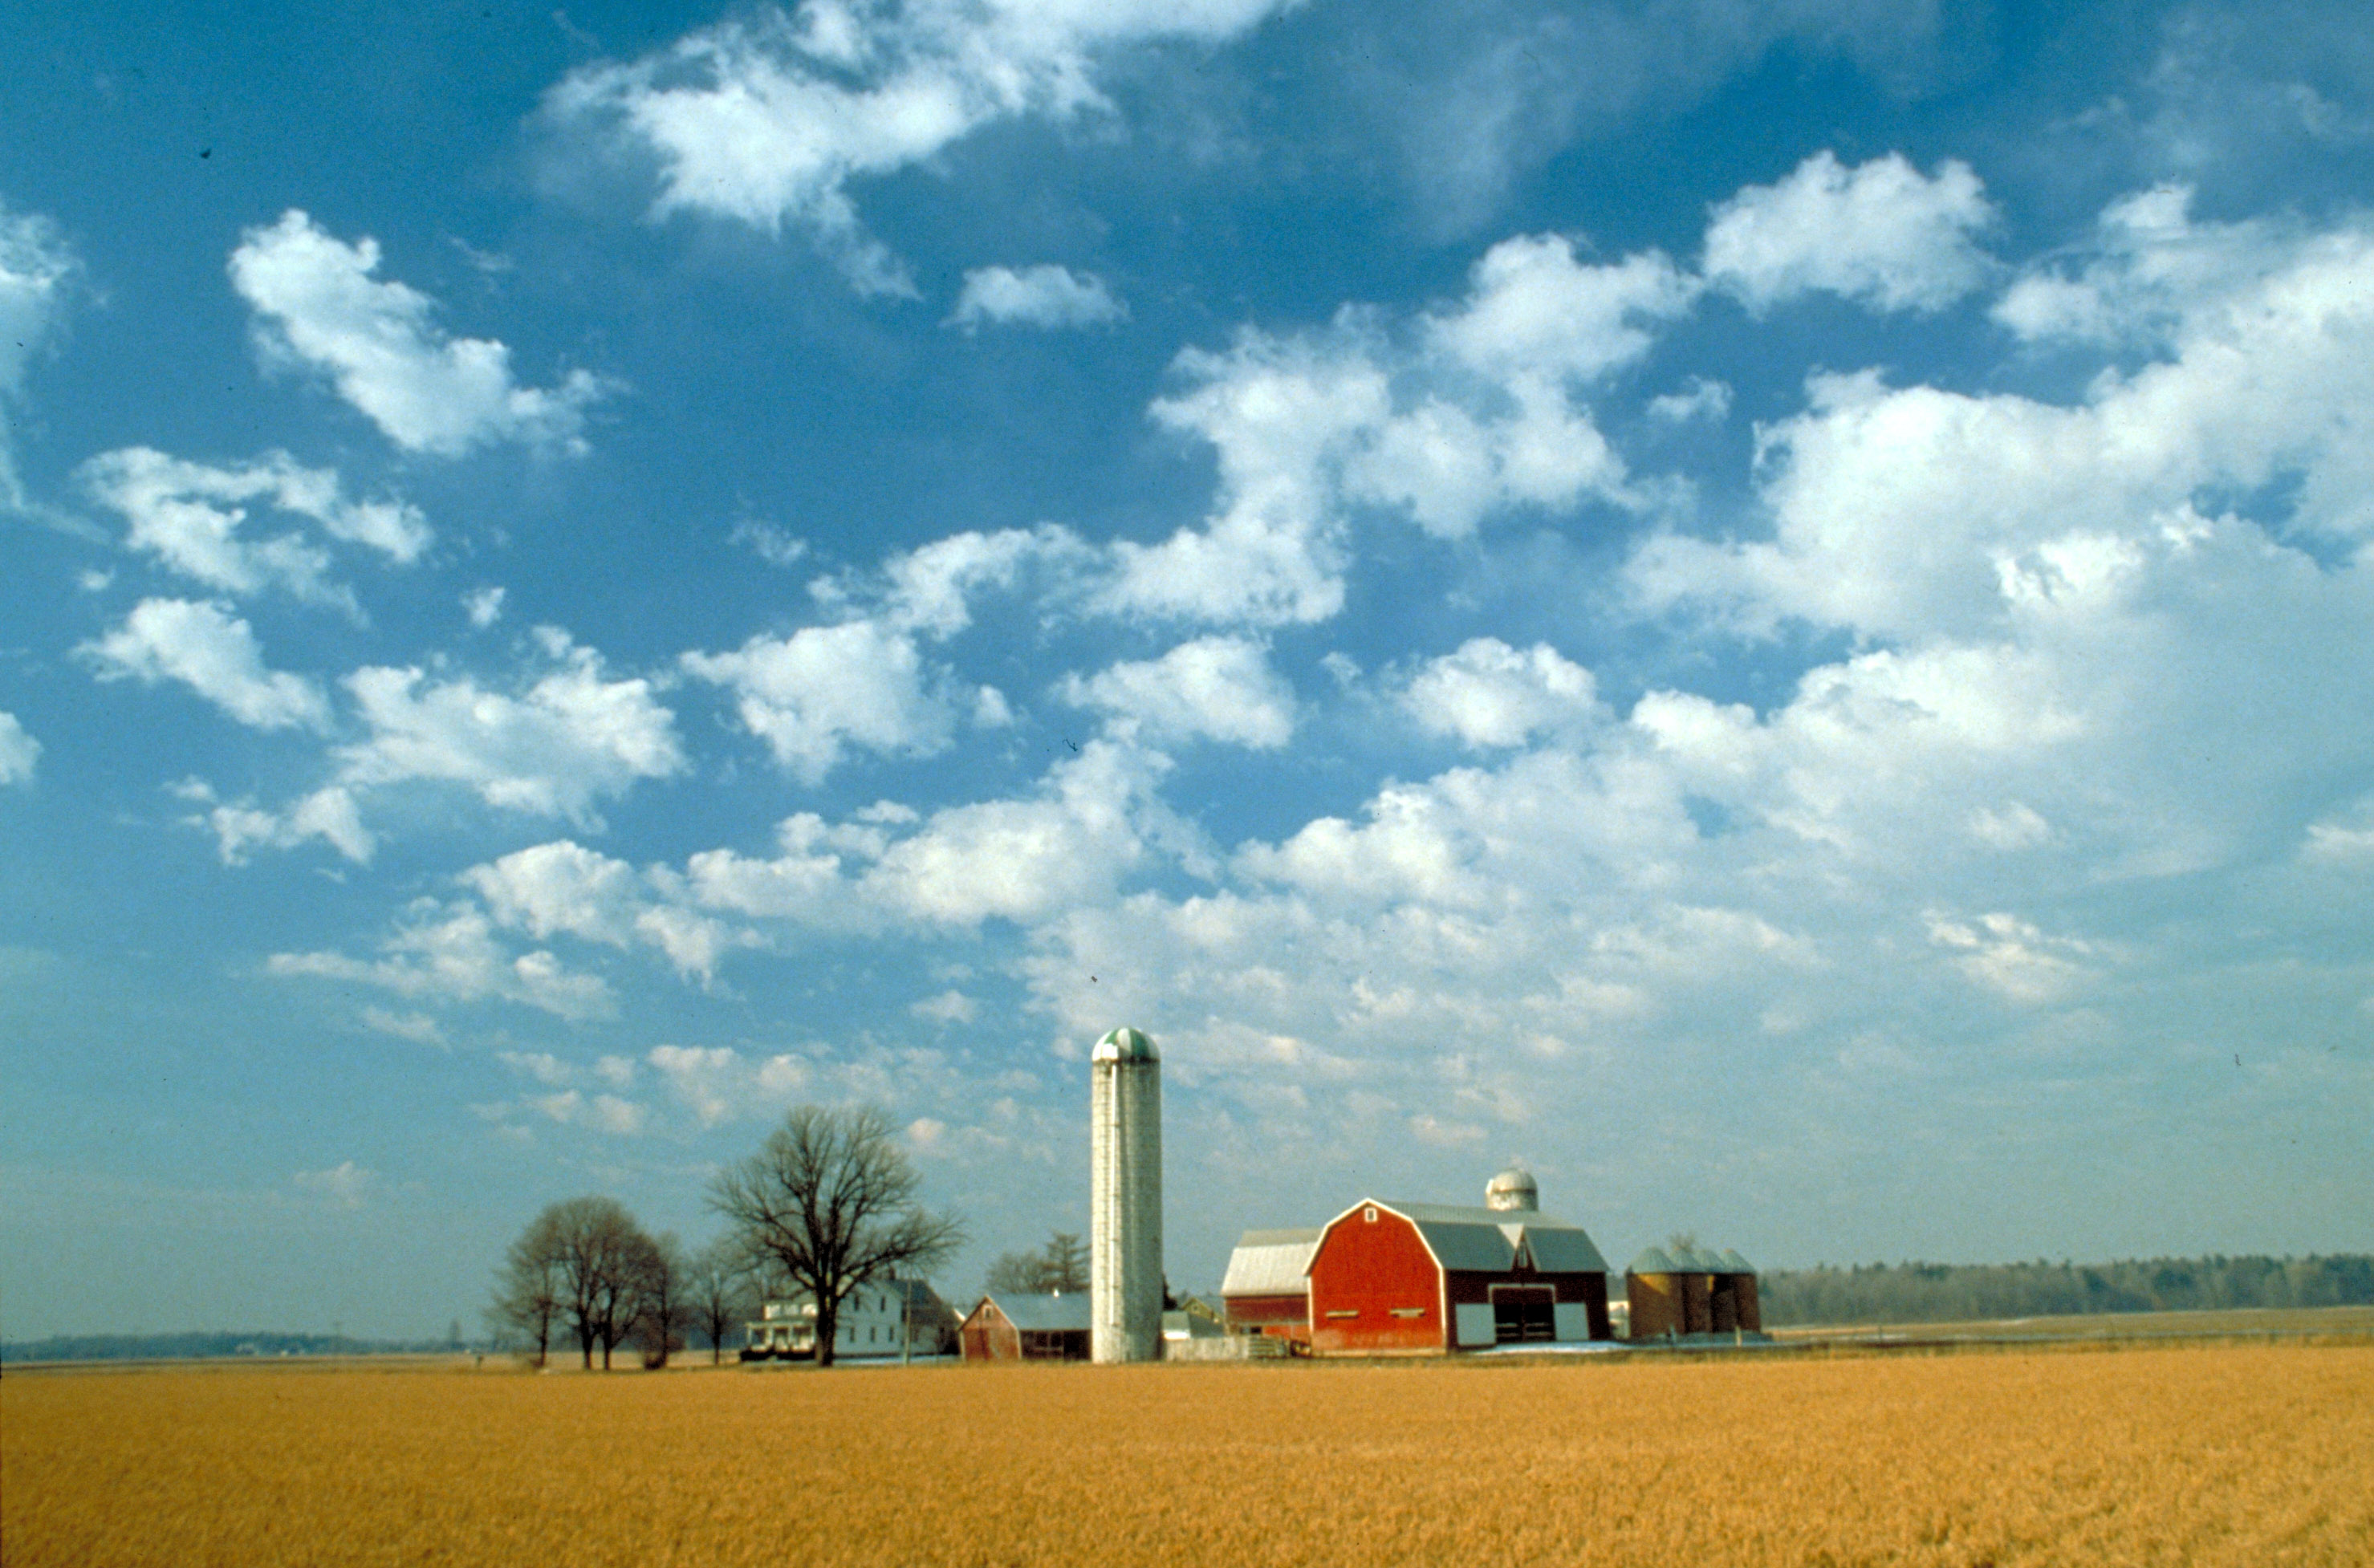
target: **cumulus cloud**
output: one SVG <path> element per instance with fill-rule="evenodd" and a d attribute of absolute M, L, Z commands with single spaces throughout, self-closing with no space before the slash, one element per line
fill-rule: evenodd
<path fill-rule="evenodd" d="M 293 531 L 259 540 L 246 526 L 252 504 L 311 522 L 333 539 L 374 549 L 399 565 L 417 561 L 434 536 L 417 508 L 396 501 L 349 499 L 335 471 L 304 468 L 283 452 L 271 452 L 251 463 L 222 467 L 182 461 L 146 447 L 109 451 L 84 463 L 78 478 L 94 500 L 126 518 L 128 544 L 185 577 L 225 592 L 249 596 L 275 589 L 309 603 L 334 604 L 358 614 L 351 591 L 329 579 L 330 552 L 304 532 Z"/>
<path fill-rule="evenodd" d="M 1979 177 L 1964 163 L 1948 159 L 1928 177 L 1897 153 L 1849 169 L 1825 149 L 1772 186 L 1749 186 L 1714 209 L 1706 233 L 1703 272 L 1709 282 L 1733 293 L 1758 313 L 1807 292 L 1828 292 L 1884 310 L 1940 310 L 1986 283 L 1992 264 L 1973 239 L 1996 220 Z"/>
<path fill-rule="evenodd" d="M 1591 499 L 1638 509 L 1623 461 L 1594 424 L 1587 398 L 1598 383 L 1645 355 L 1659 325 L 1688 311 L 1697 285 L 1654 252 L 1600 265 L 1581 260 L 1569 237 L 1513 238 L 1491 248 L 1473 268 L 1466 296 L 1394 329 L 1377 314 L 1346 309 L 1327 330 L 1285 336 L 1247 329 L 1225 353 L 1189 349 L 1173 366 L 1181 388 L 1152 407 L 1157 421 L 1213 447 L 1221 489 L 1211 517 L 1158 544 L 1117 544 L 1111 575 L 1089 601 L 1109 612 L 1265 625 L 1325 620 L 1339 612 L 1353 553 L 1352 519 L 1363 510 L 1404 517 L 1439 538 L 1468 537 L 1489 517 L 1520 508 L 1570 509 Z"/>
<path fill-rule="evenodd" d="M 815 1071 L 806 1059 L 784 1052 L 756 1061 L 729 1047 L 690 1047 L 664 1045 L 653 1048 L 645 1058 L 669 1089 L 705 1128 L 743 1116 L 779 1108 L 799 1095 L 811 1082 Z"/>
<path fill-rule="evenodd" d="M 1115 322 L 1127 318 L 1127 309 L 1111 295 L 1104 280 L 1093 274 L 1075 274 L 1064 266 L 1049 263 L 1018 269 L 998 266 L 969 270 L 947 323 L 971 332 L 985 324 L 1014 324 L 1052 329 L 1078 328 Z"/>
<path fill-rule="evenodd" d="M 78 258 L 50 220 L 41 215 L 11 212 L 0 203 L 0 510 L 21 511 L 28 506 L 16 466 L 10 418 L 23 396 L 27 373 L 33 359 L 47 349 L 60 327 L 82 269 Z"/>
<path fill-rule="evenodd" d="M 475 628 L 483 629 L 493 626 L 500 619 L 507 591 L 502 586 L 487 586 L 469 591 L 463 595 L 462 603 L 471 626 Z"/>
<path fill-rule="evenodd" d="M 2049 937 L 2032 923 L 2005 913 L 1990 913 L 1966 922 L 1932 913 L 1925 919 L 1931 942 L 1955 954 L 1955 964 L 1964 974 L 2015 1003 L 2036 1005 L 2060 1000 L 2073 993 L 2089 976 L 2079 960 L 2092 949 L 2086 942 Z"/>
<path fill-rule="evenodd" d="M 474 907 L 426 898 L 415 901 L 394 932 L 381 942 L 381 957 L 361 960 L 333 952 L 276 953 L 267 961 L 267 972 L 276 977 L 322 978 L 382 988 L 405 998 L 447 1004 L 505 1000 L 538 1009 L 570 1021 L 606 1018 L 617 1011 L 610 987 L 598 976 L 570 972 L 547 950 L 514 954 L 500 942 L 486 912 Z"/>
<path fill-rule="evenodd" d="M 732 689 L 744 726 L 766 742 L 780 765 L 809 783 L 819 782 L 853 745 L 881 755 L 930 755 L 950 744 L 958 710 L 945 673 L 927 665 L 912 636 L 873 620 L 861 619 L 836 626 L 805 627 L 786 638 L 758 636 L 732 653 L 685 653 L 681 665 L 690 674 Z"/>
<path fill-rule="evenodd" d="M 494 339 L 452 338 L 436 323 L 434 301 L 402 283 L 374 277 L 382 258 L 377 242 L 369 237 L 350 245 L 323 230 L 301 211 L 290 208 L 276 226 L 248 229 L 228 265 L 235 288 L 258 314 L 258 337 L 271 357 L 327 374 L 339 394 L 404 450 L 453 457 L 478 446 L 511 439 L 582 451 L 584 409 L 611 390 L 602 380 L 580 369 L 548 391 L 515 383 L 508 346 Z"/>
<path fill-rule="evenodd" d="M 523 1103 L 526 1107 L 558 1124 L 580 1126 L 612 1136 L 635 1136 L 642 1131 L 646 1118 L 644 1106 L 611 1094 L 586 1094 L 573 1088 L 550 1094 L 529 1096 Z"/>
<path fill-rule="evenodd" d="M 642 678 L 609 679 L 600 655 L 547 626 L 538 636 L 552 668 L 514 695 L 483 685 L 470 676 L 439 680 L 418 668 L 366 667 L 344 680 L 368 737 L 337 748 L 341 783 L 381 787 L 413 780 L 450 781 L 466 786 L 491 806 L 593 824 L 596 801 L 622 793 L 640 780 L 673 777 L 687 768 L 669 709 L 655 700 L 652 683 Z"/>
<path fill-rule="evenodd" d="M 319 790 L 277 811 L 259 807 L 251 798 L 224 802 L 204 780 L 190 778 L 172 787 L 177 797 L 204 809 L 183 820 L 184 825 L 214 833 L 223 864 L 243 865 L 256 848 L 292 849 L 319 838 L 353 862 L 368 863 L 376 849 L 376 838 L 363 825 L 358 802 L 347 789 L 333 786 Z"/>
<path fill-rule="evenodd" d="M 757 940 L 687 906 L 671 878 L 649 879 L 627 863 L 566 840 L 532 847 L 472 868 L 463 878 L 480 895 L 497 924 L 543 940 L 559 932 L 624 949 L 638 944 L 658 948 L 681 973 L 709 980 L 724 951 Z"/>
<path fill-rule="evenodd" d="M 12 713 L 0 710 L 0 785 L 29 782 L 34 775 L 41 745 Z"/>
<path fill-rule="evenodd" d="M 923 162 L 990 123 L 1028 117 L 1060 122 L 1108 105 L 1095 83 L 1099 57 L 1118 48 L 1162 40 L 1221 41 L 1247 30 L 1281 6 L 1281 0 L 1200 0 L 1155 6 L 1134 0 L 1081 0 L 1055 6 L 1005 0 L 976 6 L 933 0 L 892 7 L 859 0 L 808 0 L 793 15 L 769 8 L 689 34 L 664 50 L 632 63 L 604 62 L 577 71 L 547 93 L 543 112 L 563 166 L 592 156 L 656 163 L 659 189 L 650 210 L 654 220 L 680 213 L 725 217 L 776 234 L 788 225 L 816 243 L 861 293 L 912 297 L 915 288 L 903 264 L 864 228 L 850 185 Z"/>
<path fill-rule="evenodd" d="M 1571 729 L 1602 716 L 1592 672 L 1565 659 L 1546 643 L 1521 651 L 1494 638 L 1473 638 L 1453 653 L 1429 661 L 1415 673 L 1402 696 L 1403 706 L 1430 732 L 1451 735 L 1473 747 L 1507 747 L 1525 744 L 1535 733 Z"/>
<path fill-rule="evenodd" d="M 266 669 L 260 646 L 248 624 L 220 604 L 156 597 L 141 602 L 114 631 L 76 649 L 96 668 L 100 680 L 137 679 L 147 685 L 169 680 L 181 682 L 242 724 L 264 730 L 296 727 L 323 731 L 329 725 L 328 699 L 316 683 L 299 675 Z"/>
<path fill-rule="evenodd" d="M 1180 827 L 1152 799 L 1153 787 L 1165 766 L 1163 759 L 1112 742 L 1096 741 L 1053 770 L 1033 796 L 969 803 L 933 813 L 915 831 L 888 844 L 859 882 L 866 899 L 898 917 L 929 925 L 970 927 L 993 919 L 1034 922 L 1067 904 L 1108 897 L 1123 875 L 1150 858 L 1153 844 Z"/>
<path fill-rule="evenodd" d="M 1259 749 L 1282 747 L 1292 736 L 1296 707 L 1291 687 L 1269 664 L 1266 646 L 1246 638 L 1213 637 L 1182 643 L 1158 660 L 1119 662 L 1087 679 L 1068 674 L 1061 688 L 1064 700 L 1076 707 L 1100 708 L 1154 741 L 1207 739 Z"/>

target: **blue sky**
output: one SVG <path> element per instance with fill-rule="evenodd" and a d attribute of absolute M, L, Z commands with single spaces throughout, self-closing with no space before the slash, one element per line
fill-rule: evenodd
<path fill-rule="evenodd" d="M 1086 1223 L 1086 1045 L 1125 1021 L 1165 1048 L 1170 1273 L 1209 1287 L 1239 1228 L 1315 1222 L 1365 1193 L 1458 1201 L 1514 1159 L 1615 1258 L 1684 1228 L 1766 1264 L 2374 1247 L 2374 52 L 2356 7 L 1281 4 L 1263 0 L 735 8 L 492 4 L 228 13 L 33 5 L 0 53 L 0 1115 L 6 1332 L 246 1326 L 418 1334 L 475 1315 L 500 1246 L 544 1201 L 596 1189 L 699 1241 L 707 1178 L 801 1100 L 877 1102 L 975 1239 L 941 1281 L 969 1291 L 993 1254 Z"/>

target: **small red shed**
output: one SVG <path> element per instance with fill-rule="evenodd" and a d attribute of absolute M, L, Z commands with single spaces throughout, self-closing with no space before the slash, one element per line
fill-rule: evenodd
<path fill-rule="evenodd" d="M 1090 1297 L 1083 1293 L 1072 1294 L 984 1296 L 958 1328 L 963 1357 L 967 1362 L 1028 1360 L 1087 1360 L 1090 1352 Z"/>

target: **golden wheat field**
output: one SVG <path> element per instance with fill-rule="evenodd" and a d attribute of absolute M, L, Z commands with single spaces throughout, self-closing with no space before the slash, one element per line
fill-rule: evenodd
<path fill-rule="evenodd" d="M 0 1520 L 9 1568 L 128 1564 L 891 1564 L 1452 1563 L 2364 1564 L 2374 1561 L 2374 1349 L 2360 1344 L 1760 1361 L 1012 1367 L 535 1375 L 438 1368 L 9 1373 L 0 1386 L 6 1484 Z"/>

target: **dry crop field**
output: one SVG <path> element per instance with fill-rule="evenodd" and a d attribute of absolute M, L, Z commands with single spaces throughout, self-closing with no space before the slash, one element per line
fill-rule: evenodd
<path fill-rule="evenodd" d="M 2298 1344 L 1903 1357 L 908 1369 L 532 1375 L 488 1371 L 259 1368 L 9 1374 L 0 1382 L 1 1533 L 9 1568 L 388 1563 L 778 1564 L 1595 1563 L 2365 1563 L 2374 1561 L 2374 1346 Z"/>

